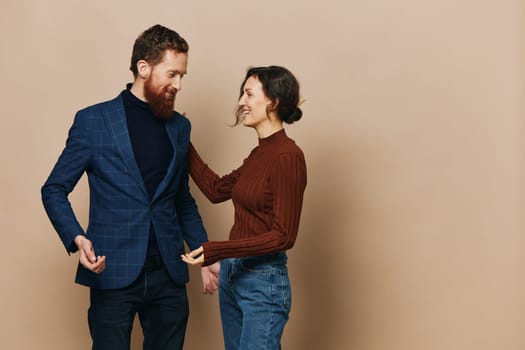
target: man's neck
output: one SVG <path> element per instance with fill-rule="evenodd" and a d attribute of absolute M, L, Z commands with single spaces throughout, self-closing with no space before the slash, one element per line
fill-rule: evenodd
<path fill-rule="evenodd" d="M 147 102 L 144 96 L 143 91 L 143 84 L 142 84 L 137 80 L 135 80 L 132 85 L 130 89 L 130 92 L 135 96 L 141 100 L 145 102 Z"/>

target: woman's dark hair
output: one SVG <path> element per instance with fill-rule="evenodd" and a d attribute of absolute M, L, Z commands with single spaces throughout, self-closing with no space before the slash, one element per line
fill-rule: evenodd
<path fill-rule="evenodd" d="M 187 43 L 177 32 L 158 24 L 149 28 L 139 35 L 134 44 L 132 53 L 130 70 L 133 72 L 134 77 L 137 77 L 137 62 L 140 60 L 144 60 L 153 66 L 160 62 L 163 57 L 164 51 L 168 49 L 173 50 L 179 53 L 187 53 L 190 48 Z"/>
<path fill-rule="evenodd" d="M 274 110 L 281 121 L 290 124 L 302 118 L 302 110 L 298 107 L 300 98 L 299 91 L 299 83 L 293 74 L 286 68 L 278 66 L 270 66 L 266 67 L 253 67 L 248 69 L 243 82 L 241 85 L 239 99 L 244 95 L 244 86 L 249 77 L 255 77 L 261 82 L 264 94 L 273 102 L 268 108 L 267 113 L 271 110 Z M 238 106 L 236 113 L 236 121 L 234 125 L 238 125 L 242 119 L 242 107 Z"/>

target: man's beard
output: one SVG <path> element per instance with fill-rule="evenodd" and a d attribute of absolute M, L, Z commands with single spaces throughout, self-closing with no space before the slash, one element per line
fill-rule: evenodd
<path fill-rule="evenodd" d="M 161 89 L 160 93 L 156 91 L 152 83 L 152 77 L 151 75 L 145 80 L 144 87 L 144 96 L 150 107 L 155 117 L 165 120 L 170 119 L 173 115 L 173 111 L 176 93 L 176 90 L 169 86 L 166 86 Z"/>

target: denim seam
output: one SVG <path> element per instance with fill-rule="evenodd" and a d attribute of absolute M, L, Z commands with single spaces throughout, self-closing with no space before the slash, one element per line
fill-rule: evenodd
<path fill-rule="evenodd" d="M 281 296 L 283 300 L 283 304 L 284 304 L 286 308 L 288 308 L 288 304 L 286 296 L 284 282 L 285 282 L 284 275 L 283 271 L 280 271 L 280 284 Z"/>
<path fill-rule="evenodd" d="M 271 331 L 273 327 L 273 317 L 274 313 L 275 297 L 275 290 L 274 285 L 276 281 L 275 280 L 275 269 L 273 269 L 273 270 L 270 274 L 270 296 L 271 298 L 270 317 L 266 331 L 266 334 L 264 348 L 267 349 L 268 347 L 268 342 L 271 336 L 272 336 Z"/>

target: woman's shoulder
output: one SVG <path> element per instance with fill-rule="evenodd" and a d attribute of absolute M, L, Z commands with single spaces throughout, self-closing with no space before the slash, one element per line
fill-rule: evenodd
<path fill-rule="evenodd" d="M 281 154 L 296 154 L 302 156 L 304 156 L 303 152 L 301 148 L 295 141 L 295 140 L 287 136 L 283 141 L 278 149 L 278 153 Z"/>

